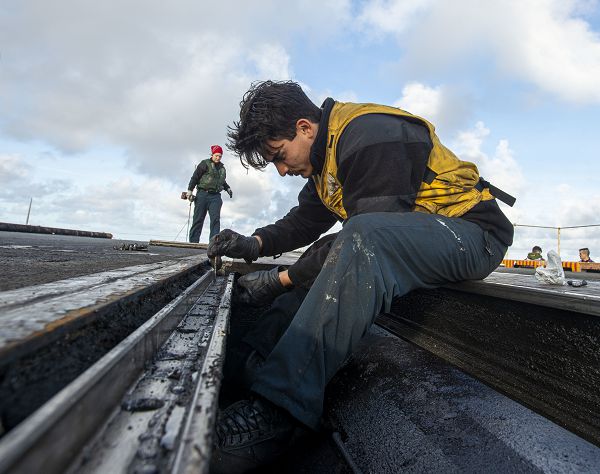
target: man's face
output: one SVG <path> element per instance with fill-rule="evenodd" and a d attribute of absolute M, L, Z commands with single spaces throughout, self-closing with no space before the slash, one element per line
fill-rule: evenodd
<path fill-rule="evenodd" d="M 212 154 L 211 158 L 215 163 L 219 163 L 222 157 L 222 154 L 220 153 L 214 153 L 216 154 Z"/>
<path fill-rule="evenodd" d="M 305 119 L 301 119 L 297 121 L 296 136 L 291 140 L 286 139 L 274 140 L 268 140 L 267 144 L 271 151 L 264 158 L 275 165 L 280 176 L 295 176 L 299 175 L 305 178 L 309 178 L 312 174 L 313 169 L 310 159 L 310 150 L 315 139 L 318 128 L 318 124 L 309 121 Z"/>
<path fill-rule="evenodd" d="M 584 250 L 580 250 L 579 252 L 580 260 L 588 260 L 589 258 L 589 251 Z"/>

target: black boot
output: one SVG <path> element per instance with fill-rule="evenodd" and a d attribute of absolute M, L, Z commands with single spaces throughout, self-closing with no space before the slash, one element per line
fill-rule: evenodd
<path fill-rule="evenodd" d="M 216 437 L 211 461 L 210 474 L 226 473 L 230 474 L 243 473 L 271 462 L 284 452 L 290 445 L 296 429 L 299 425 L 287 412 L 267 400 L 260 398 L 256 398 L 252 400 L 241 400 L 231 405 L 220 413 L 216 425 Z"/>

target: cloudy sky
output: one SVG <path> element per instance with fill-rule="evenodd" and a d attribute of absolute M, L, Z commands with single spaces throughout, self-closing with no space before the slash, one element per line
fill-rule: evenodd
<path fill-rule="evenodd" d="M 174 239 L 188 219 L 188 205 L 179 199 L 197 163 L 208 157 L 211 144 L 224 144 L 227 126 L 237 117 L 241 97 L 253 80 L 292 79 L 301 83 L 317 104 L 330 95 L 339 100 L 393 104 L 430 119 L 444 143 L 462 157 L 479 165 L 482 176 L 519 198 L 514 209 L 503 207 L 513 223 L 555 227 L 600 224 L 600 5 L 594 0 L 378 0 L 371 1 L 329 0 L 290 2 L 270 0 L 205 2 L 196 0 L 173 1 L 2 0 L 0 12 L 0 221 L 24 223 L 30 198 L 34 199 L 30 223 L 110 232 L 121 239 Z M 280 178 L 273 169 L 247 172 L 227 150 L 223 159 L 235 198 L 224 195 L 222 225 L 247 233 L 282 216 L 295 202 L 302 178 Z M 561 231 L 562 259 L 574 259 L 580 246 L 589 246 L 600 261 L 600 227 Z M 522 258 L 535 243 L 547 250 L 556 247 L 556 231 L 517 227 L 515 243 L 508 256 Z M 208 221 L 201 239 L 207 239 Z"/>

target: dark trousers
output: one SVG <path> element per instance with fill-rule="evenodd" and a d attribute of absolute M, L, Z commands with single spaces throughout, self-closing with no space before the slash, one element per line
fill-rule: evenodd
<path fill-rule="evenodd" d="M 299 308 L 291 319 L 288 310 L 280 312 L 290 322 L 288 327 L 276 329 L 282 335 L 269 353 L 252 386 L 252 390 L 286 410 L 307 426 L 317 429 L 322 414 L 325 386 L 351 353 L 381 311 L 389 311 L 393 298 L 418 288 L 433 288 L 449 282 L 484 278 L 498 266 L 506 251 L 506 247 L 478 226 L 462 219 L 413 212 L 409 213 L 375 213 L 356 216 L 347 221 L 333 243 L 324 266 L 307 294 L 284 294 L 277 299 L 270 311 L 286 303 Z M 268 351 L 249 335 L 246 340 L 266 356 Z M 276 314 L 265 314 L 275 322 Z"/>
<path fill-rule="evenodd" d="M 300 287 L 296 287 L 275 299 L 268 310 L 261 314 L 260 318 L 251 329 L 244 335 L 243 342 L 252 349 L 255 349 L 265 360 L 269 356 L 275 346 L 289 327 L 295 315 L 305 298 L 309 290 Z"/>
<path fill-rule="evenodd" d="M 220 193 L 211 193 L 204 191 L 198 190 L 196 196 L 194 208 L 193 220 L 189 235 L 189 242 L 198 243 L 200 238 L 205 218 L 208 211 L 210 221 L 210 238 L 220 232 L 220 212 L 222 205 L 222 201 Z"/>

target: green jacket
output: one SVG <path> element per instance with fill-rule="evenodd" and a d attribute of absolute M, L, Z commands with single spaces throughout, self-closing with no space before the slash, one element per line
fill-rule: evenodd
<path fill-rule="evenodd" d="M 197 167 L 189 183 L 188 188 L 191 192 L 196 185 L 199 190 L 211 192 L 220 192 L 224 189 L 227 190 L 230 188 L 226 181 L 226 172 L 225 167 L 221 162 L 217 163 L 213 162 L 210 158 L 202 161 Z"/>

